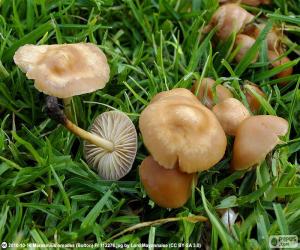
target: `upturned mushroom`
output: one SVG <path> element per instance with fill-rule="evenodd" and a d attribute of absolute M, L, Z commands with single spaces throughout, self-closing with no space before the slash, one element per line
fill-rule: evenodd
<path fill-rule="evenodd" d="M 280 136 L 284 136 L 288 130 L 288 122 L 284 119 L 276 116 L 266 115 L 260 115 L 258 116 L 252 116 L 243 121 L 241 125 L 238 128 L 235 139 L 233 149 L 233 155 L 231 163 L 231 168 L 234 170 L 243 170 L 248 169 L 256 165 L 261 163 L 265 158 L 268 153 L 270 153 L 277 144 L 280 143 Z"/>
<path fill-rule="evenodd" d="M 248 83 L 250 84 L 245 84 L 243 89 L 248 103 L 250 108 L 251 112 L 256 113 L 258 112 L 261 107 L 261 105 L 259 101 L 256 96 L 252 93 L 253 92 L 254 92 L 261 96 L 262 98 L 266 98 L 266 96 L 264 92 L 256 85 L 253 83 Z M 252 92 L 251 91 L 249 90 L 252 90 Z"/>
<path fill-rule="evenodd" d="M 212 112 L 200 103 L 196 97 L 189 91 L 185 89 L 174 89 L 172 90 L 160 93 L 158 98 L 147 106 L 141 114 L 139 121 L 139 125 L 145 145 L 153 157 L 159 164 L 168 169 L 173 169 L 178 165 L 180 170 L 187 173 L 192 173 L 209 169 L 221 159 L 225 152 L 227 141 L 225 134 L 219 122 Z"/>
<path fill-rule="evenodd" d="M 216 98 L 217 102 L 221 102 L 226 99 L 229 98 L 233 97 L 233 96 L 229 89 L 228 89 L 222 85 L 216 85 L 214 80 L 210 78 L 203 78 L 201 82 L 197 81 L 195 81 L 191 90 L 193 93 L 197 95 L 197 97 L 201 102 L 203 104 L 210 109 L 212 108 L 215 103 Z M 215 89 L 215 99 L 214 96 L 214 87 Z"/>
<path fill-rule="evenodd" d="M 224 41 L 228 39 L 232 33 L 240 33 L 246 25 L 250 23 L 254 18 L 254 16 L 238 5 L 239 4 L 229 3 L 230 4 L 225 4 L 218 8 L 214 14 L 209 24 L 205 27 L 204 31 L 205 33 L 209 32 L 212 28 L 217 27 L 217 32 L 216 34 L 218 38 Z"/>
<path fill-rule="evenodd" d="M 248 51 L 253 45 L 255 43 L 255 39 L 249 36 L 243 34 L 239 34 L 236 36 L 235 45 L 235 46 L 238 50 L 236 55 L 235 58 L 236 61 L 239 62 L 243 59 Z M 254 58 L 253 57 L 252 63 L 254 63 L 256 62 L 258 57 L 258 53 L 257 52 Z"/>
<path fill-rule="evenodd" d="M 76 44 L 48 45 L 24 45 L 17 50 L 14 56 L 14 61 L 26 75 L 28 79 L 32 79 L 35 80 L 34 85 L 38 90 L 48 95 L 62 98 L 64 102 L 67 115 L 69 119 L 71 115 L 71 98 L 74 96 L 92 92 L 104 88 L 109 79 L 109 75 L 110 71 L 105 54 L 96 45 L 89 43 L 80 43 Z"/>
<path fill-rule="evenodd" d="M 146 192 L 151 199 L 158 205 L 165 208 L 177 208 L 182 206 L 186 203 L 190 196 L 193 182 L 193 179 L 196 180 L 196 175 L 184 173 L 179 170 L 177 165 L 174 169 L 166 169 L 160 165 L 154 160 L 152 156 L 149 156 L 144 159 L 139 168 L 139 173 L 141 181 Z"/>
<path fill-rule="evenodd" d="M 40 91 L 51 96 L 46 96 L 46 104 L 48 113 L 51 118 L 64 126 L 71 132 L 85 140 L 86 154 L 87 161 L 97 168 L 100 175 L 106 179 L 118 179 L 127 174 L 133 163 L 137 148 L 137 137 L 134 126 L 129 118 L 124 114 L 120 112 L 108 112 L 103 114 L 96 118 L 95 123 L 92 127 L 92 133 L 88 132 L 80 128 L 69 120 L 60 108 L 57 97 L 62 98 L 67 98 L 72 96 L 91 92 L 104 87 L 109 78 L 109 67 L 105 55 L 96 45 L 79 43 L 81 44 L 47 45 L 38 46 L 30 45 L 26 45 L 20 48 L 15 54 L 14 59 L 17 65 L 25 72 L 27 77 L 35 80 L 35 87 Z"/>
<path fill-rule="evenodd" d="M 226 134 L 233 136 L 235 136 L 237 130 L 239 126 L 244 120 L 250 116 L 250 114 L 247 108 L 238 100 L 234 98 L 229 98 L 215 105 L 212 110 L 218 119 L 224 130 Z"/>

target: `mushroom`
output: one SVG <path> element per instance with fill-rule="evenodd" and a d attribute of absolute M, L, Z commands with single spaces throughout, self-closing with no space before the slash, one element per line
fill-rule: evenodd
<path fill-rule="evenodd" d="M 48 114 L 52 119 L 65 126 L 68 130 L 86 141 L 84 146 L 85 158 L 90 165 L 97 170 L 99 175 L 105 179 L 112 180 L 117 180 L 125 176 L 130 170 L 134 161 L 137 149 L 137 134 L 134 126 L 131 120 L 123 113 L 119 111 L 115 111 L 105 112 L 97 116 L 91 127 L 91 132 L 88 132 L 80 128 L 70 121 L 59 107 L 57 97 L 47 96 L 46 101 Z"/>
<path fill-rule="evenodd" d="M 266 5 L 271 3 L 271 0 L 219 0 L 220 3 L 229 3 L 227 2 L 233 3 L 231 2 L 235 3 L 239 3 L 246 4 L 252 6 L 258 6 L 262 4 Z"/>
<path fill-rule="evenodd" d="M 259 95 L 264 98 L 266 98 L 266 96 L 264 92 L 255 84 L 253 83 L 249 83 L 251 84 L 245 84 L 244 87 L 244 92 L 248 103 L 251 111 L 254 113 L 258 112 L 261 106 L 260 102 L 259 101 L 253 94 L 250 90 L 250 89 L 254 92 L 255 92 Z"/>
<path fill-rule="evenodd" d="M 276 53 L 276 52 L 269 50 L 268 53 L 268 58 L 271 63 L 271 64 L 274 68 L 284 64 L 290 62 L 290 59 L 288 57 L 284 57 L 279 60 L 277 59 L 281 56 Z M 281 78 L 289 76 L 293 73 L 293 67 L 290 67 L 283 70 L 276 75 L 277 78 Z"/>
<path fill-rule="evenodd" d="M 216 81 L 210 78 L 203 78 L 201 82 L 197 81 L 195 81 L 193 86 L 191 90 L 194 94 L 196 94 L 199 100 L 207 107 L 211 109 L 215 103 L 214 100 L 214 90 L 213 92 L 214 87 L 215 87 L 216 99 L 217 99 L 219 103 L 228 98 L 229 98 L 233 97 L 232 93 L 227 88 L 220 84 L 215 86 L 215 82 Z M 197 95 L 197 91 L 198 89 L 198 93 Z"/>
<path fill-rule="evenodd" d="M 234 136 L 239 126 L 242 122 L 244 120 L 250 116 L 250 114 L 247 108 L 238 100 L 234 98 L 229 98 L 215 105 L 212 110 L 216 116 L 223 128 L 226 134 Z"/>
<path fill-rule="evenodd" d="M 184 173 L 179 170 L 177 165 L 174 169 L 166 169 L 160 165 L 154 160 L 152 156 L 149 156 L 144 159 L 139 168 L 139 172 L 140 178 L 146 192 L 153 201 L 158 205 L 165 208 L 178 208 L 184 205 L 190 197 L 192 188 L 193 180 L 196 176 L 195 174 L 190 174 Z"/>
<path fill-rule="evenodd" d="M 227 141 L 226 136 L 219 122 L 212 112 L 200 103 L 196 97 L 189 91 L 185 89 L 175 89 L 158 94 L 159 98 L 149 104 L 143 111 L 140 116 L 139 123 L 140 130 L 142 134 L 145 145 L 153 157 L 159 164 L 168 169 L 172 169 L 179 165 L 180 170 L 187 173 L 193 173 L 199 171 L 203 171 L 208 169 L 221 160 L 225 152 Z M 181 91 L 181 96 L 177 93 Z"/>
<path fill-rule="evenodd" d="M 265 158 L 268 153 L 272 151 L 275 146 L 280 142 L 279 136 L 282 136 L 286 134 L 288 130 L 288 122 L 284 119 L 276 116 L 268 115 L 261 115 L 257 116 L 252 116 L 243 121 L 241 125 L 238 128 L 235 139 L 233 149 L 233 157 L 231 163 L 231 168 L 235 170 L 244 170 L 262 162 Z"/>
<path fill-rule="evenodd" d="M 224 41 L 228 39 L 232 33 L 238 33 L 242 31 L 244 27 L 254 19 L 254 16 L 241 7 L 237 4 L 231 3 L 220 6 L 218 9 L 214 14 L 209 24 L 205 27 L 204 31 L 205 33 L 209 32 L 212 28 L 217 27 L 217 32 L 216 34 L 218 38 Z"/>
<path fill-rule="evenodd" d="M 242 34 L 238 34 L 235 41 L 235 46 L 239 49 L 235 57 L 236 62 L 240 62 L 244 57 L 248 51 L 253 45 L 255 43 L 255 39 L 249 36 Z M 256 62 L 258 57 L 258 53 L 257 52 L 254 58 L 253 57 L 252 63 L 254 63 Z"/>
<path fill-rule="evenodd" d="M 89 43 L 80 43 L 76 44 L 48 45 L 24 45 L 17 50 L 14 56 L 14 61 L 26 75 L 28 79 L 36 80 L 34 85 L 39 91 L 51 96 L 55 96 L 59 98 L 63 98 L 65 104 L 66 114 L 70 119 L 71 113 L 70 101 L 73 96 L 89 93 L 104 88 L 109 79 L 109 75 L 110 71 L 105 54 L 96 45 Z"/>
<path fill-rule="evenodd" d="M 137 148 L 137 136 L 131 121 L 126 115 L 120 112 L 108 112 L 103 114 L 96 118 L 95 123 L 92 127 L 92 133 L 88 132 L 80 128 L 69 120 L 65 114 L 60 108 L 57 97 L 62 98 L 67 98 L 72 96 L 91 92 L 97 89 L 104 87 L 109 78 L 109 68 L 107 64 L 105 55 L 95 45 L 79 43 L 81 44 L 47 45 L 38 46 L 30 45 L 26 45 L 20 48 L 15 54 L 14 59 L 17 65 L 25 72 L 27 77 L 35 80 L 35 87 L 40 91 L 53 96 L 46 96 L 46 103 L 48 114 L 51 118 L 65 126 L 70 131 L 88 142 L 85 145 L 85 149 L 87 161 L 97 168 L 99 173 L 103 178 L 116 180 L 128 173 L 133 163 Z M 96 68 L 100 66 L 100 71 Z"/>

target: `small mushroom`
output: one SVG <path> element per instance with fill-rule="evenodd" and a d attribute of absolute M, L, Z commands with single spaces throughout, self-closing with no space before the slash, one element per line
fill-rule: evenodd
<path fill-rule="evenodd" d="M 104 88 L 109 79 L 109 75 L 110 71 L 105 54 L 96 45 L 89 43 L 80 43 L 76 44 L 48 45 L 24 45 L 17 50 L 14 56 L 14 61 L 26 75 L 28 79 L 36 80 L 34 85 L 39 91 L 51 96 L 55 96 L 64 100 L 67 117 L 71 118 L 71 98 L 74 96 L 92 92 Z"/>
<path fill-rule="evenodd" d="M 217 32 L 216 34 L 218 38 L 224 41 L 228 39 L 232 33 L 238 33 L 242 31 L 244 27 L 254 19 L 254 16 L 238 5 L 239 4 L 230 3 L 229 4 L 225 4 L 218 8 L 218 9 L 214 14 L 209 24 L 205 27 L 204 31 L 205 33 L 209 32 L 212 28 L 217 27 Z"/>
<path fill-rule="evenodd" d="M 233 157 L 231 163 L 231 168 L 235 170 L 244 170 L 262 162 L 265 158 L 268 153 L 272 151 L 275 146 L 280 142 L 279 136 L 282 136 L 286 134 L 288 130 L 288 122 L 284 119 L 276 116 L 266 115 L 261 115 L 257 116 L 252 116 L 243 121 L 241 125 L 238 128 L 235 139 L 233 149 Z"/>
<path fill-rule="evenodd" d="M 237 130 L 239 126 L 242 122 L 243 121 L 250 116 L 250 114 L 247 108 L 238 100 L 234 98 L 229 98 L 215 105 L 212 110 L 218 119 L 224 130 L 226 134 L 233 136 L 235 136 Z"/>
<path fill-rule="evenodd" d="M 249 36 L 242 34 L 238 34 L 235 41 L 235 46 L 239 48 L 239 49 L 235 57 L 236 62 L 240 62 L 244 57 L 248 51 L 253 45 L 255 43 L 255 39 Z M 252 63 L 254 63 L 256 62 L 258 57 L 258 53 L 257 52 L 254 58 L 253 57 Z"/>
<path fill-rule="evenodd" d="M 212 112 L 200 103 L 196 97 L 189 91 L 185 89 L 179 90 L 186 93 L 183 95 L 178 95 L 178 90 L 174 89 L 160 95 L 159 99 L 151 103 L 145 108 L 141 114 L 139 121 L 140 130 L 143 136 L 144 143 L 153 157 L 159 164 L 168 169 L 172 169 L 179 165 L 180 170 L 187 173 L 193 173 L 199 171 L 203 171 L 208 169 L 221 160 L 225 152 L 227 141 L 225 134 L 219 122 Z"/>
<path fill-rule="evenodd" d="M 199 89 L 197 96 L 200 101 L 207 107 L 211 109 L 215 103 L 214 98 L 214 93 L 213 89 L 215 85 L 215 80 L 214 80 L 210 78 L 203 78 L 201 82 L 199 82 L 195 81 L 191 90 L 195 95 L 197 92 L 198 87 Z M 216 98 L 218 102 L 221 102 L 226 99 L 229 98 L 233 97 L 233 96 L 229 89 L 228 89 L 222 85 L 217 85 L 215 88 Z"/>
<path fill-rule="evenodd" d="M 276 52 L 269 50 L 268 53 L 268 58 L 271 63 L 271 64 L 274 68 L 284 64 L 290 62 L 290 59 L 288 57 L 284 57 L 279 60 L 277 59 L 281 56 L 276 53 Z M 276 76 L 277 78 L 281 78 L 289 76 L 293 73 L 293 67 L 288 67 L 290 68 L 285 69 L 277 74 Z"/>
<path fill-rule="evenodd" d="M 254 113 L 257 113 L 259 110 L 261 106 L 260 102 L 258 100 L 249 89 L 250 89 L 254 92 L 255 92 L 259 95 L 264 98 L 266 98 L 266 96 L 264 92 L 256 85 L 253 83 L 249 84 L 245 84 L 244 87 L 244 92 L 248 103 L 251 111 Z"/>
<path fill-rule="evenodd" d="M 252 6 L 266 5 L 271 3 L 271 0 L 219 0 L 220 3 L 240 3 Z"/>
<path fill-rule="evenodd" d="M 46 100 L 48 115 L 54 120 L 63 125 L 71 132 L 86 141 L 84 146 L 85 156 L 89 164 L 98 171 L 98 174 L 105 179 L 112 180 L 117 180 L 125 176 L 130 170 L 134 161 L 137 149 L 137 134 L 134 126 L 131 120 L 124 113 L 117 111 L 104 112 L 97 117 L 91 127 L 91 132 L 88 132 L 80 128 L 69 120 L 64 113 L 59 107 L 58 101 L 56 97 L 47 96 Z"/>
<path fill-rule="evenodd" d="M 140 178 L 145 190 L 151 199 L 158 205 L 165 208 L 178 208 L 184 205 L 190 197 L 191 193 L 192 186 L 193 180 L 196 176 L 195 174 L 189 174 L 181 172 L 176 166 L 174 169 L 166 169 L 160 165 L 154 160 L 152 156 L 147 156 L 143 161 L 139 168 L 139 172 Z"/>

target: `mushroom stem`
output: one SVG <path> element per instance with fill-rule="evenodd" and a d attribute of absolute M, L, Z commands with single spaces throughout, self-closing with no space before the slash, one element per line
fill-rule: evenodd
<path fill-rule="evenodd" d="M 68 97 L 70 98 L 63 98 L 64 108 L 65 115 L 66 115 L 68 119 L 73 120 L 72 111 L 72 97 Z"/>
<path fill-rule="evenodd" d="M 57 98 L 52 96 L 47 96 L 46 99 L 47 111 L 49 116 L 54 120 L 63 125 L 70 131 L 76 135 L 87 141 L 88 141 L 93 144 L 110 152 L 114 151 L 114 144 L 110 141 L 93 134 L 82 129 L 70 121 L 66 116 L 62 109 L 60 109 Z"/>

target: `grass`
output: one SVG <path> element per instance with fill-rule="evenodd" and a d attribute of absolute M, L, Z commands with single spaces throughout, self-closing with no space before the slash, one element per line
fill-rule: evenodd
<path fill-rule="evenodd" d="M 249 52 L 248 56 L 237 65 L 231 59 L 234 52 L 231 44 L 217 44 L 213 37 L 214 31 L 205 36 L 200 33 L 218 5 L 217 1 L 133 0 L 65 0 L 57 1 L 35 0 L 1 0 L 0 5 L 0 223 L 0 241 L 19 243 L 110 243 L 119 244 L 154 243 L 200 243 L 213 249 L 268 249 L 268 237 L 275 234 L 294 234 L 300 236 L 300 181 L 299 177 L 300 121 L 299 60 L 299 44 L 300 2 L 296 0 L 274 0 L 272 5 L 261 9 L 246 7 L 260 18 L 265 13 L 270 20 L 264 31 L 276 24 L 287 28 L 289 55 L 292 60 L 290 64 L 269 70 L 266 60 L 265 32 L 260 37 Z M 237 98 L 245 102 L 240 86 L 246 79 L 259 84 L 267 94 L 267 100 L 262 100 L 261 114 L 276 114 L 290 121 L 289 135 L 282 139 L 284 143 L 278 146 L 256 170 L 232 173 L 228 171 L 232 144 L 231 139 L 224 159 L 210 170 L 199 174 L 199 180 L 188 203 L 183 208 L 170 210 L 159 208 L 149 200 L 140 184 L 137 167 L 147 154 L 140 135 L 138 153 L 132 171 L 120 181 L 115 182 L 102 180 L 85 163 L 82 151 L 83 142 L 49 119 L 45 113 L 44 96 L 35 89 L 32 82 L 13 64 L 12 56 L 18 47 L 27 43 L 49 44 L 80 42 L 84 41 L 96 43 L 107 53 L 111 70 L 111 80 L 106 88 L 91 94 L 75 97 L 73 103 L 77 124 L 87 129 L 95 117 L 106 110 L 117 109 L 127 113 L 136 125 L 141 112 L 156 93 L 176 87 L 190 88 L 193 80 L 209 76 L 229 85 Z M 229 232 L 221 222 L 218 210 L 232 207 L 239 215 L 237 222 Z M 283 87 L 279 85 L 273 75 L 294 64 L 294 75 L 288 78 L 289 84 Z M 191 215 L 204 216 L 210 221 L 194 221 L 186 218 Z M 259 61 L 251 65 L 251 58 L 258 51 L 262 52 Z"/>

